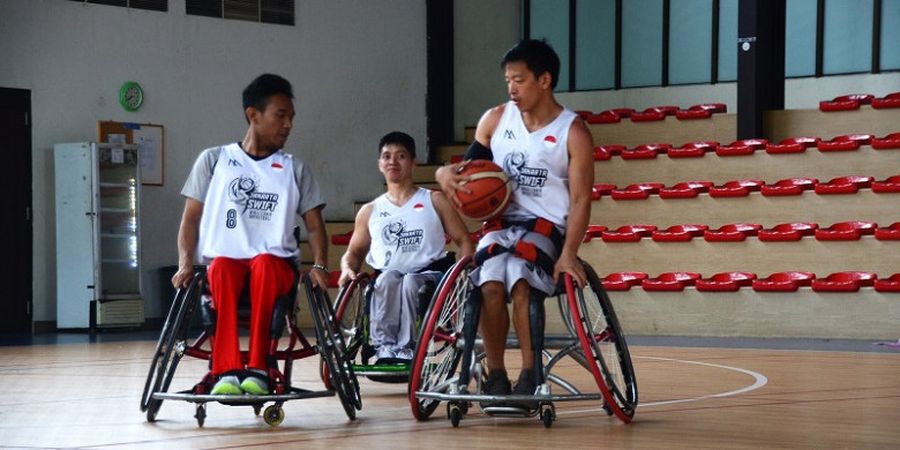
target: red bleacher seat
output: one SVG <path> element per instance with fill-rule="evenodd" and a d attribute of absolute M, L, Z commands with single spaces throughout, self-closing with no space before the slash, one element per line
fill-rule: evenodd
<path fill-rule="evenodd" d="M 584 110 L 574 110 L 575 113 L 579 115 L 582 119 L 587 119 L 588 117 L 593 115 L 592 111 Z"/>
<path fill-rule="evenodd" d="M 349 243 L 353 233 L 353 229 L 347 232 L 342 234 L 333 234 L 331 237 L 331 244 L 338 246 L 344 246 L 349 245 Z"/>
<path fill-rule="evenodd" d="M 634 109 L 630 108 L 614 108 L 606 111 L 612 112 L 618 115 L 619 117 L 624 118 L 629 118 L 635 111 Z"/>
<path fill-rule="evenodd" d="M 676 115 L 674 114 L 681 109 L 680 107 L 672 105 L 659 105 L 661 106 L 656 106 L 648 109 L 653 109 L 659 111 L 668 116 Z"/>
<path fill-rule="evenodd" d="M 811 286 L 814 291 L 823 292 L 855 292 L 864 286 L 873 286 L 877 278 L 876 274 L 869 272 L 851 271 L 841 272 L 833 273 L 824 278 L 818 278 L 812 281 Z"/>
<path fill-rule="evenodd" d="M 597 114 L 592 114 L 586 117 L 585 116 L 585 121 L 590 124 L 602 124 L 617 123 L 621 121 L 622 116 L 611 110 L 607 110 Z"/>
<path fill-rule="evenodd" d="M 675 113 L 675 119 L 682 120 L 706 119 L 712 117 L 712 111 L 704 109 L 689 109 L 687 110 L 680 110 Z"/>
<path fill-rule="evenodd" d="M 341 275 L 341 271 L 331 271 L 328 275 L 327 288 L 336 288 L 340 287 L 338 283 Z"/>
<path fill-rule="evenodd" d="M 714 151 L 716 147 L 720 145 L 717 141 L 697 141 L 683 144 L 683 145 L 677 148 L 668 148 L 667 153 L 670 158 L 689 157 L 700 157 L 704 156 L 706 152 L 710 152 Z"/>
<path fill-rule="evenodd" d="M 737 223 L 735 224 L 726 224 L 715 230 L 708 230 L 704 231 L 704 239 L 711 242 L 733 242 L 744 241 L 749 236 L 756 236 L 762 228 L 762 224 L 748 223 Z"/>
<path fill-rule="evenodd" d="M 872 100 L 871 106 L 876 109 L 893 108 L 900 108 L 900 92 L 894 92 L 887 95 L 881 98 L 877 98 Z"/>
<path fill-rule="evenodd" d="M 900 273 L 896 273 L 887 278 L 883 278 L 877 279 L 874 283 L 874 289 L 879 292 L 900 292 Z"/>
<path fill-rule="evenodd" d="M 614 184 L 608 183 L 600 183 L 592 186 L 592 200 L 598 200 L 604 195 L 610 195 L 612 191 L 618 187 Z"/>
<path fill-rule="evenodd" d="M 607 231 L 608 227 L 601 225 L 589 225 L 585 233 L 585 238 L 584 236 L 583 242 L 587 242 L 595 238 L 601 238 L 604 231 Z"/>
<path fill-rule="evenodd" d="M 881 150 L 886 149 L 896 149 L 900 148 L 900 132 L 897 132 L 886 135 L 884 138 L 876 138 L 871 140 L 871 146 L 875 149 Z"/>
<path fill-rule="evenodd" d="M 638 242 L 644 237 L 649 237 L 653 231 L 654 231 L 658 228 L 653 225 L 625 225 L 611 231 L 609 230 L 602 232 L 601 237 L 604 242 Z"/>
<path fill-rule="evenodd" d="M 697 224 L 682 224 L 670 226 L 665 230 L 656 230 L 651 233 L 652 240 L 658 242 L 685 242 L 689 241 L 695 237 L 703 236 L 704 232 L 709 228 L 707 225 Z"/>
<path fill-rule="evenodd" d="M 639 183 L 629 185 L 622 189 L 613 189 L 611 192 L 611 197 L 615 200 L 640 200 L 648 198 L 650 194 L 657 194 L 666 186 L 662 183 L 654 182 L 648 183 Z"/>
<path fill-rule="evenodd" d="M 649 159 L 656 158 L 659 153 L 666 153 L 671 146 L 671 144 L 663 143 L 654 143 L 650 144 L 645 144 L 639 145 L 631 149 L 626 149 L 621 152 L 621 157 L 626 160 L 635 159 Z"/>
<path fill-rule="evenodd" d="M 826 183 L 822 183 L 816 184 L 814 189 L 816 193 L 825 195 L 832 194 L 849 194 L 856 193 L 861 188 L 870 188 L 874 180 L 874 177 L 866 176 L 845 176 L 832 179 Z"/>
<path fill-rule="evenodd" d="M 821 151 L 844 151 L 857 150 L 862 145 L 869 145 L 874 137 L 872 134 L 849 134 L 835 137 L 829 141 L 819 141 L 817 144 L 817 148 Z"/>
<path fill-rule="evenodd" d="M 862 235 L 872 235 L 877 227 L 876 222 L 864 221 L 849 221 L 836 223 L 826 228 L 820 228 L 816 229 L 814 234 L 816 239 L 825 241 L 848 240 L 859 240 Z"/>
<path fill-rule="evenodd" d="M 631 114 L 630 119 L 634 122 L 661 121 L 665 119 L 666 115 L 665 112 L 655 108 L 648 108 L 643 111 L 639 112 L 635 112 Z"/>
<path fill-rule="evenodd" d="M 691 286 L 700 278 L 700 274 L 695 272 L 665 272 L 654 278 L 649 278 L 642 280 L 641 285 L 645 291 L 682 291 L 687 286 Z"/>
<path fill-rule="evenodd" d="M 830 101 L 821 101 L 819 104 L 819 109 L 823 111 L 842 111 L 859 109 L 861 104 L 870 104 L 875 96 L 868 94 L 850 94 L 836 97 Z"/>
<path fill-rule="evenodd" d="M 757 235 L 761 241 L 796 241 L 802 239 L 803 236 L 809 236 L 813 235 L 819 224 L 808 222 L 794 222 L 792 223 L 778 224 L 772 228 L 760 230 Z"/>
<path fill-rule="evenodd" d="M 751 191 L 759 191 L 765 182 L 761 180 L 744 179 L 746 180 L 737 180 L 729 181 L 720 186 L 714 186 L 709 189 L 709 193 L 711 197 L 737 197 L 748 196 Z"/>
<path fill-rule="evenodd" d="M 593 154 L 593 161 L 603 161 L 610 160 L 613 155 L 609 152 L 605 150 L 600 147 L 594 147 Z"/>
<path fill-rule="evenodd" d="M 812 272 L 803 272 L 789 271 L 787 272 L 777 272 L 764 279 L 756 279 L 752 281 L 751 285 L 754 291 L 771 292 L 796 292 L 800 286 L 809 286 L 816 277 Z"/>
<path fill-rule="evenodd" d="M 872 188 L 873 192 L 880 193 L 893 193 L 900 192 L 900 175 L 897 175 L 886 178 L 884 181 L 876 181 L 872 183 Z"/>
<path fill-rule="evenodd" d="M 743 286 L 751 286 L 753 280 L 757 278 L 756 274 L 749 272 L 725 272 L 718 273 L 709 278 L 704 279 L 700 279 L 695 282 L 696 289 L 699 291 L 709 291 L 732 292 L 739 290 Z"/>
<path fill-rule="evenodd" d="M 745 139 L 732 142 L 726 146 L 718 146 L 715 151 L 718 156 L 741 156 L 752 155 L 757 150 L 764 149 L 768 142 L 766 139 Z"/>
<path fill-rule="evenodd" d="M 659 193 L 660 197 L 666 199 L 689 198 L 697 197 L 701 193 L 708 192 L 713 183 L 709 181 L 689 181 L 687 182 L 680 182 L 670 187 L 660 189 Z"/>
<path fill-rule="evenodd" d="M 874 231 L 874 235 L 876 239 L 881 240 L 900 240 L 900 222 L 893 222 L 890 226 L 886 227 L 878 228 Z"/>
<path fill-rule="evenodd" d="M 770 154 L 803 153 L 807 148 L 815 146 L 820 139 L 817 137 L 793 137 L 791 138 L 784 139 L 777 144 L 773 144 L 771 143 L 766 145 L 766 152 Z"/>
<path fill-rule="evenodd" d="M 603 278 L 602 283 L 604 288 L 608 291 L 628 291 L 633 286 L 640 285 L 642 281 L 648 277 L 647 273 L 639 272 L 619 272 L 617 273 L 612 273 Z"/>
<path fill-rule="evenodd" d="M 786 179 L 780 180 L 773 184 L 769 184 L 762 186 L 760 190 L 763 196 L 776 196 L 799 195 L 808 190 L 813 190 L 819 181 L 815 178 L 790 178 Z"/>
<path fill-rule="evenodd" d="M 723 103 L 705 103 L 701 104 L 692 105 L 688 110 L 701 109 L 710 111 L 713 113 L 727 113 L 727 105 Z"/>

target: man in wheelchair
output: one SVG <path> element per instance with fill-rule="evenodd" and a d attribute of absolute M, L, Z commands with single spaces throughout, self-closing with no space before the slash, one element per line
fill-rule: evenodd
<path fill-rule="evenodd" d="M 409 135 L 397 131 L 386 134 L 379 142 L 378 170 L 384 175 L 387 186 L 386 192 L 361 208 L 356 217 L 354 230 L 347 250 L 342 257 L 339 284 L 343 286 L 357 277 L 364 259 L 377 272 L 370 303 L 370 338 L 376 350 L 376 363 L 410 362 L 415 344 L 419 290 L 424 286 L 437 284 L 444 271 L 454 263 L 452 255 L 444 250 L 447 234 L 454 241 L 463 256 L 473 254 L 474 248 L 463 222 L 443 193 L 418 187 L 414 184 L 412 175 L 416 162 L 415 142 Z"/>
<path fill-rule="evenodd" d="M 194 275 L 193 266 L 195 259 L 208 264 L 207 279 L 217 317 L 212 344 L 211 370 L 217 381 L 209 393 L 216 395 L 268 395 L 267 360 L 270 328 L 275 300 L 289 292 L 297 281 L 298 244 L 293 232 L 299 215 L 306 227 L 315 263 L 310 274 L 313 284 L 324 287 L 327 283 L 327 251 L 326 234 L 321 212 L 325 204 L 316 181 L 307 165 L 282 150 L 291 131 L 294 114 L 292 87 L 288 81 L 278 75 L 264 74 L 252 81 L 243 91 L 243 106 L 248 128 L 242 141 L 204 150 L 197 159 L 182 190 L 186 200 L 178 235 L 179 267 L 171 282 L 177 288 L 186 287 Z M 249 355 L 246 367 L 241 358 L 237 326 L 237 302 L 248 279 L 251 305 Z"/>
<path fill-rule="evenodd" d="M 500 165 L 511 179 L 513 192 L 502 219 L 486 224 L 486 233 L 479 243 L 474 262 L 480 266 L 472 272 L 471 280 L 479 287 L 482 298 L 479 329 L 483 338 L 488 376 L 482 390 L 485 395 L 534 395 L 536 390 L 535 357 L 529 324 L 529 302 L 540 302 L 544 297 L 554 294 L 561 273 L 570 273 L 580 287 L 585 287 L 586 273 L 577 258 L 577 251 L 586 230 L 590 214 L 591 187 L 593 183 L 592 137 L 583 121 L 555 100 L 553 90 L 557 83 L 560 64 L 558 56 L 545 41 L 523 40 L 507 52 L 500 63 L 505 75 L 510 101 L 486 111 L 478 123 L 474 142 L 466 153 L 465 159 L 489 159 Z M 522 367 L 516 386 L 512 388 L 505 369 L 504 356 L 509 325 L 508 301 L 513 302 L 513 320 L 521 349 Z M 444 192 L 455 202 L 457 190 L 465 190 L 466 177 L 456 171 L 466 161 L 437 169 L 436 178 Z"/>

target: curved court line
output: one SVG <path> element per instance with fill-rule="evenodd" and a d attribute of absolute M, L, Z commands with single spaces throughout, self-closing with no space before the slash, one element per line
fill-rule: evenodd
<path fill-rule="evenodd" d="M 749 375 L 755 379 L 754 383 L 739 389 L 697 397 L 662 401 L 646 403 L 639 403 L 637 408 L 642 408 L 673 404 L 693 402 L 714 398 L 722 398 L 736 395 L 752 391 L 760 388 L 764 386 L 768 383 L 768 379 L 765 375 L 746 369 L 741 368 L 697 361 L 685 360 L 670 358 L 643 356 L 636 356 L 633 358 L 648 359 L 675 362 L 718 368 L 735 371 Z M 563 414 L 572 414 L 602 410 L 602 408 L 589 408 L 591 409 L 571 410 L 557 412 L 558 415 Z"/>

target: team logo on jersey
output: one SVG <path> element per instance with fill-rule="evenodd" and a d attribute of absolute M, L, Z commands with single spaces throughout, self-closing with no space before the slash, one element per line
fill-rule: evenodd
<path fill-rule="evenodd" d="M 283 165 L 277 162 L 273 162 L 271 165 L 271 167 L 275 172 L 279 172 L 283 171 L 284 167 Z"/>
<path fill-rule="evenodd" d="M 238 161 L 234 159 L 229 158 L 228 162 L 228 166 L 242 167 L 241 163 Z"/>
<path fill-rule="evenodd" d="M 543 142 L 546 148 L 550 149 L 556 146 L 557 142 L 557 138 L 551 135 L 547 135 L 544 139 Z"/>
<path fill-rule="evenodd" d="M 506 139 L 515 140 L 516 138 L 514 134 L 511 130 L 508 129 L 504 131 L 504 138 Z"/>
<path fill-rule="evenodd" d="M 423 229 L 407 230 L 405 221 L 401 220 L 389 222 L 382 230 L 382 239 L 386 246 L 395 246 L 396 251 L 404 253 L 417 252 L 421 249 L 424 235 Z"/>
<path fill-rule="evenodd" d="M 241 206 L 241 215 L 245 214 L 249 219 L 269 221 L 278 204 L 278 194 L 272 193 L 258 192 L 258 182 L 249 176 L 242 175 L 232 180 L 229 184 L 228 191 L 229 200 Z"/>
<path fill-rule="evenodd" d="M 420 212 L 424 210 L 424 204 L 420 203 L 415 203 L 417 204 L 413 205 L 413 210 L 416 212 Z"/>
<path fill-rule="evenodd" d="M 526 154 L 523 152 L 516 151 L 508 154 L 504 159 L 503 166 L 504 170 L 513 181 L 516 190 L 525 195 L 532 197 L 542 197 L 542 189 L 546 181 L 548 173 L 547 169 L 541 168 L 529 167 Z"/>

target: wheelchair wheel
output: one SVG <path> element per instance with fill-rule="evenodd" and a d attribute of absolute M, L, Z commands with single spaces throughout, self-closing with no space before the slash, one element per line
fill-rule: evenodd
<path fill-rule="evenodd" d="M 454 376 L 462 355 L 462 346 L 464 318 L 464 305 L 471 287 L 468 276 L 472 266 L 471 256 L 459 260 L 442 279 L 435 292 L 435 296 L 426 314 L 417 340 L 418 344 L 409 379 L 408 391 L 410 404 L 414 417 L 419 420 L 425 420 L 432 414 L 439 404 L 438 400 L 416 398 L 416 392 L 447 392 L 456 380 Z"/>
<path fill-rule="evenodd" d="M 356 416 L 356 410 L 361 409 L 361 399 L 359 393 L 359 386 L 351 365 L 344 357 L 345 353 L 344 340 L 339 329 L 332 319 L 334 315 L 327 294 L 320 288 L 313 288 L 307 274 L 304 278 L 304 284 L 309 302 L 317 338 L 317 348 L 327 367 L 327 377 L 330 381 L 331 388 L 336 392 L 349 419 L 354 420 Z"/>
<path fill-rule="evenodd" d="M 334 323 L 345 340 L 344 359 L 352 365 L 357 355 L 365 343 L 364 317 L 365 299 L 365 291 L 369 281 L 368 275 L 362 274 L 357 278 L 340 289 L 334 308 Z M 329 379 L 328 368 L 324 358 L 320 358 L 320 376 L 327 389 L 333 389 Z"/>
<path fill-rule="evenodd" d="M 196 273 L 189 286 L 178 290 L 164 324 L 154 353 L 142 396 L 141 405 L 141 410 L 145 411 L 149 422 L 155 421 L 156 415 L 164 400 L 151 398 L 154 393 L 167 391 L 186 346 L 188 329 L 195 310 L 200 301 L 200 292 L 203 277 L 203 273 Z"/>
<path fill-rule="evenodd" d="M 574 328 L 583 350 L 588 365 L 605 399 L 604 408 L 626 423 L 632 421 L 638 401 L 637 385 L 633 366 L 624 336 L 610 300 L 602 286 L 601 280 L 590 266 L 582 262 L 587 275 L 588 285 L 585 289 L 578 289 L 569 275 L 565 276 L 565 287 Z"/>

